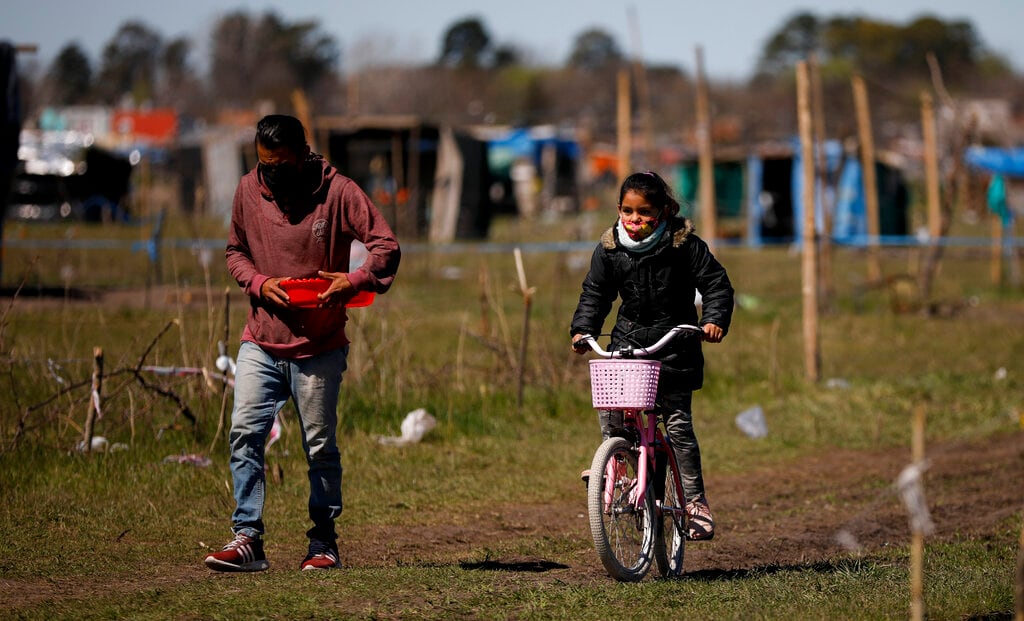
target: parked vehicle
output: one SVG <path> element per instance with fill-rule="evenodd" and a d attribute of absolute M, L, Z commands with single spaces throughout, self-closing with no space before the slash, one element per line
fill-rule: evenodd
<path fill-rule="evenodd" d="M 126 200 L 129 192 L 132 167 L 128 159 L 97 146 L 77 132 L 43 132 L 23 131 L 19 151 L 19 164 L 13 179 L 6 217 L 14 220 L 44 222 L 67 220 L 78 220 L 95 222 L 127 219 Z"/>

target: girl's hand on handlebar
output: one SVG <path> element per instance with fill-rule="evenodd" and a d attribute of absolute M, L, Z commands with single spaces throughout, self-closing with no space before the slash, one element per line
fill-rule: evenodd
<path fill-rule="evenodd" d="M 581 334 L 577 334 L 572 336 L 572 348 L 575 353 L 579 355 L 582 355 L 588 351 L 589 347 L 584 339 L 586 335 Z"/>
<path fill-rule="evenodd" d="M 714 343 L 720 343 L 724 337 L 724 331 L 719 326 L 709 323 L 703 325 L 703 332 L 702 339 L 707 342 Z"/>

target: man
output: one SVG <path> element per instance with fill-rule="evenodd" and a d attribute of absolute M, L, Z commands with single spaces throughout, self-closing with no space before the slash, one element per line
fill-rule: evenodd
<path fill-rule="evenodd" d="M 230 460 L 236 508 L 232 515 L 233 540 L 218 552 L 206 555 L 205 564 L 216 571 L 261 571 L 270 567 L 263 550 L 264 446 L 277 413 L 291 397 L 300 419 L 310 481 L 308 554 L 301 564 L 302 570 L 340 568 L 335 522 L 342 510 L 342 467 L 336 437 L 338 396 L 348 351 L 344 303 L 359 291 L 385 292 L 393 282 L 400 259 L 400 249 L 392 230 L 364 192 L 321 157 L 310 152 L 301 122 L 291 116 L 269 115 L 258 121 L 255 142 L 258 166 L 241 178 L 234 200 L 225 261 L 231 274 L 250 297 L 250 308 L 237 359 L 230 443 Z M 280 286 L 283 279 L 317 277 L 331 280 L 316 309 L 290 306 L 288 293 Z M 349 273 L 350 246 L 355 239 L 365 244 L 368 255 L 361 267 Z"/>

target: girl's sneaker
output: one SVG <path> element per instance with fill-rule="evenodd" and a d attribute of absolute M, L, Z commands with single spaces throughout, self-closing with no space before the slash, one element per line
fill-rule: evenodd
<path fill-rule="evenodd" d="M 216 571 L 245 572 L 263 571 L 269 569 L 269 564 L 264 553 L 262 540 L 238 532 L 232 541 L 225 545 L 220 552 L 209 554 L 204 561 L 207 567 Z"/>
<path fill-rule="evenodd" d="M 687 538 L 693 540 L 711 540 L 714 535 L 714 520 L 705 496 L 701 495 L 686 504 L 686 512 L 688 516 L 687 525 L 688 525 Z"/>

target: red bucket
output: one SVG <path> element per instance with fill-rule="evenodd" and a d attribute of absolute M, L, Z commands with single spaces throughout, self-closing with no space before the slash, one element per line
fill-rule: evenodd
<path fill-rule="evenodd" d="M 331 283 L 330 279 L 316 278 L 306 278 L 302 279 L 288 279 L 281 281 L 280 285 L 288 295 L 291 306 L 302 308 L 317 308 L 321 302 L 317 295 L 327 290 Z M 375 294 L 371 291 L 358 291 L 344 306 L 351 308 L 368 306 L 374 302 Z"/>
<path fill-rule="evenodd" d="M 292 279 L 282 280 L 280 283 L 281 288 L 288 294 L 290 305 L 302 308 L 316 308 L 320 303 L 317 295 L 327 290 L 331 283 L 331 280 L 320 278 L 305 278 L 303 279 Z"/>

